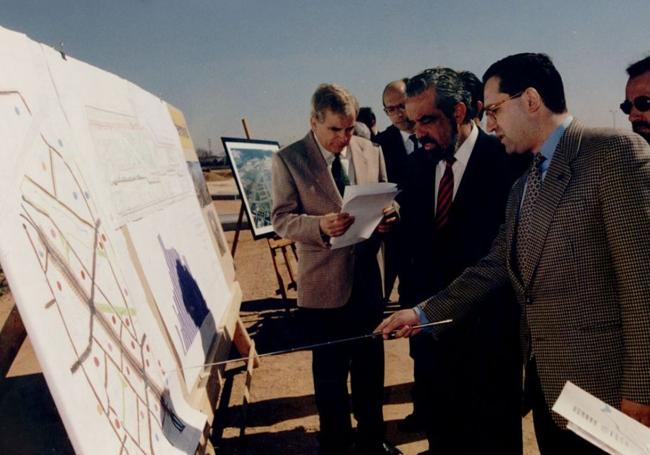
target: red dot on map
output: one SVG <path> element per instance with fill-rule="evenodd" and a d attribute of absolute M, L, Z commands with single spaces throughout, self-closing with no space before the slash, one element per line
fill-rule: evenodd
<path fill-rule="evenodd" d="M 59 291 L 62 291 L 62 287 L 61 283 L 57 281 L 57 283 L 56 284 Z"/>
<path fill-rule="evenodd" d="M 113 324 L 116 324 L 117 322 L 117 320 L 115 316 L 113 315 L 111 318 Z"/>
<path fill-rule="evenodd" d="M 129 327 L 130 325 L 130 320 L 127 318 L 125 321 L 126 326 Z"/>
<path fill-rule="evenodd" d="M 82 269 L 80 273 L 81 274 L 81 278 L 85 280 L 86 276 L 85 272 Z"/>
<path fill-rule="evenodd" d="M 136 347 L 135 343 L 133 342 L 135 341 L 131 341 L 131 345 L 132 349 L 135 349 Z"/>
<path fill-rule="evenodd" d="M 115 419 L 114 424 L 115 422 L 115 427 L 118 429 L 120 429 L 121 425 L 119 421 L 120 420 Z"/>
<path fill-rule="evenodd" d="M 126 370 L 126 374 L 129 375 L 130 375 L 130 369 L 127 365 Z"/>
<path fill-rule="evenodd" d="M 100 363 L 99 359 L 96 357 L 94 357 L 93 360 L 96 367 L 99 367 Z"/>
<path fill-rule="evenodd" d="M 102 233 L 101 238 L 103 242 L 106 242 L 107 239 L 104 233 L 103 235 Z"/>
<path fill-rule="evenodd" d="M 145 345 L 146 351 L 149 352 L 150 352 L 150 347 L 147 343 L 147 345 Z"/>

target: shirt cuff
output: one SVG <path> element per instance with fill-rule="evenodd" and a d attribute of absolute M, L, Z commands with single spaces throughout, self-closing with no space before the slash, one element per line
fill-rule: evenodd
<path fill-rule="evenodd" d="M 426 315 L 419 305 L 416 306 L 412 308 L 415 312 L 418 318 L 421 325 L 427 324 L 430 322 L 426 316 Z"/>

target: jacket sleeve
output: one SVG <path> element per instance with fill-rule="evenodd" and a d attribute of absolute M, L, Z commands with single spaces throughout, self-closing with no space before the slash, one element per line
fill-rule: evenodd
<path fill-rule="evenodd" d="M 327 248 L 328 246 L 320 230 L 320 216 L 310 215 L 303 213 L 298 189 L 295 180 L 280 153 L 275 153 L 272 157 L 272 191 L 273 195 L 272 222 L 275 232 L 283 238 Z"/>
<path fill-rule="evenodd" d="M 476 305 L 485 300 L 495 292 L 510 284 L 506 258 L 506 226 L 502 224 L 488 254 L 475 265 L 468 268 L 446 288 L 418 305 L 427 320 L 431 322 L 449 319 L 457 320 L 461 319 Z M 432 332 L 437 333 L 444 331 L 446 326 L 442 326 Z M 509 203 L 512 203 L 512 191 Z"/>

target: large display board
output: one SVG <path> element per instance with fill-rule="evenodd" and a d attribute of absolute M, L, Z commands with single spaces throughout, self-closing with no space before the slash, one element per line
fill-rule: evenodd
<path fill-rule="evenodd" d="M 187 367 L 203 364 L 231 301 L 233 273 L 216 247 L 220 228 L 208 224 L 206 212 L 201 206 L 175 122 L 165 102 L 121 78 L 61 54 L 18 33 L 0 28 L 0 171 L 0 260 L 51 392 L 76 453 L 139 454 L 194 453 L 207 417 L 190 406 L 185 398 L 196 383 L 201 369 Z"/>

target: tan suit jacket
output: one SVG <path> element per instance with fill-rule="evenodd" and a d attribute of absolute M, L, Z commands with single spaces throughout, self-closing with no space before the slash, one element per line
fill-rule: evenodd
<path fill-rule="evenodd" d="M 377 264 L 378 239 L 374 237 L 357 245 L 332 250 L 321 234 L 319 224 L 321 215 L 341 212 L 342 201 L 326 163 L 310 131 L 304 138 L 282 149 L 273 156 L 272 168 L 273 174 L 273 198 L 272 221 L 275 232 L 282 237 L 296 241 L 298 250 L 298 306 L 308 308 L 334 308 L 343 306 L 351 296 L 355 266 L 362 261 L 370 261 L 374 269 Z M 353 136 L 349 146 L 357 184 L 372 183 L 386 181 L 386 172 L 381 149 L 366 139 Z M 367 273 L 375 274 L 372 269 Z"/>
<path fill-rule="evenodd" d="M 514 245 L 517 214 L 525 184 L 525 176 L 514 184 L 506 210 L 506 221 L 489 254 L 475 266 L 468 269 L 446 289 L 427 301 L 423 308 L 430 321 L 459 316 L 499 286 L 511 284 L 516 292 L 522 313 L 527 315 L 532 351 L 536 357 L 539 376 L 548 407 L 553 405 L 566 381 L 571 381 L 613 406 L 619 407 L 622 398 L 650 405 L 650 146 L 638 135 L 615 130 L 587 129 L 574 120 L 565 132 L 557 146 L 534 209 L 529 246 L 534 267 L 532 274 L 521 277 L 516 271 Z M 557 415 L 552 414 L 558 424 L 567 423 Z M 522 343 L 523 354 L 528 350 L 527 343 Z"/>

